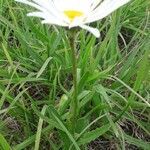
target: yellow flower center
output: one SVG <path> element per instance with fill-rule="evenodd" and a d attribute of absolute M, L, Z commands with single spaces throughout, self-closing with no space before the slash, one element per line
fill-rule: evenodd
<path fill-rule="evenodd" d="M 73 21 L 76 17 L 81 17 L 83 14 L 84 13 L 79 11 L 73 10 L 67 10 L 63 12 L 65 13 L 64 14 L 71 20 L 69 21 Z"/>

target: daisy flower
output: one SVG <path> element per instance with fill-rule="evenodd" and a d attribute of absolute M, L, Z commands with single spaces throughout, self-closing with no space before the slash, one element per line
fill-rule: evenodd
<path fill-rule="evenodd" d="M 89 23 L 97 21 L 107 16 L 111 13 L 117 9 L 130 1 L 131 0 L 14 0 L 31 6 L 35 8 L 36 8 L 37 11 L 29 13 L 28 12 L 28 16 L 30 16 L 39 17 L 43 19 L 42 22 L 44 24 L 50 24 L 57 25 L 65 27 L 69 27 L 69 29 L 75 27 L 80 27 L 90 32 L 96 36 L 96 37 L 100 37 L 100 33 L 98 29 L 88 26 Z"/>

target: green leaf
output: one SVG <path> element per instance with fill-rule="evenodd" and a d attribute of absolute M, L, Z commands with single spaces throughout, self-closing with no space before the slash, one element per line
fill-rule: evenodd
<path fill-rule="evenodd" d="M 94 92 L 93 91 L 89 91 L 81 101 L 79 104 L 79 107 L 80 109 L 86 105 L 90 100 L 91 102 L 92 96 L 93 98 Z"/>
<path fill-rule="evenodd" d="M 64 114 L 64 113 L 67 109 L 69 105 L 70 101 L 67 96 L 67 95 L 64 94 L 61 98 L 59 103 L 58 106 L 58 111 L 60 115 Z"/>
<path fill-rule="evenodd" d="M 42 117 L 41 119 L 40 117 L 39 121 L 36 135 L 35 146 L 34 150 L 39 150 L 40 141 L 42 129 L 43 121 Z M 46 111 L 47 107 L 48 106 L 44 106 L 41 112 L 42 115 L 44 115 Z"/>
<path fill-rule="evenodd" d="M 143 140 L 135 138 L 126 134 L 125 132 L 124 135 L 124 136 L 127 143 L 132 144 L 136 146 L 145 150 L 150 150 L 150 142 L 144 142 Z"/>
<path fill-rule="evenodd" d="M 111 127 L 110 124 L 105 124 L 107 125 L 104 125 L 101 127 L 94 130 L 88 132 L 83 135 L 80 139 L 78 143 L 79 145 L 83 145 L 88 143 L 94 140 L 107 132 L 110 128 Z"/>
<path fill-rule="evenodd" d="M 70 142 L 71 140 L 73 144 L 77 150 L 81 150 L 80 149 L 77 143 L 71 134 L 65 126 L 62 121 L 59 115 L 56 110 L 55 110 L 53 106 L 49 106 L 49 110 L 52 117 L 53 116 L 58 123 L 61 127 L 63 130 L 67 135 L 70 140 Z"/>
<path fill-rule="evenodd" d="M 51 119 L 46 116 L 42 115 L 44 114 L 41 114 L 40 110 L 39 112 L 36 107 L 32 104 L 32 108 L 37 115 L 41 118 L 48 123 L 54 128 L 55 127 L 61 130 L 62 130 L 60 126 L 55 120 Z"/>
<path fill-rule="evenodd" d="M 10 146 L 2 134 L 0 132 L 0 148 L 3 148 L 0 150 L 11 150 L 11 147 Z"/>
<path fill-rule="evenodd" d="M 96 92 L 100 94 L 101 97 L 102 95 L 102 99 L 105 99 L 102 101 L 106 101 L 109 105 L 111 108 L 111 99 L 107 93 L 107 90 L 101 85 L 99 84 L 94 87 L 94 88 Z"/>
<path fill-rule="evenodd" d="M 47 58 L 40 70 L 38 72 L 36 78 L 39 78 L 46 68 L 48 64 L 52 58 L 53 57 L 48 57 L 50 58 Z"/>
<path fill-rule="evenodd" d="M 79 133 L 89 124 L 89 120 L 85 117 L 78 119 L 76 125 L 76 133 Z"/>
<path fill-rule="evenodd" d="M 36 138 L 36 134 L 34 135 L 33 135 L 25 140 L 21 143 L 13 147 L 15 148 L 12 149 L 17 150 L 22 150 L 29 146 L 30 145 L 34 142 Z M 49 125 L 42 130 L 42 134 L 49 133 L 50 133 L 50 132 L 53 128 L 53 126 Z"/>

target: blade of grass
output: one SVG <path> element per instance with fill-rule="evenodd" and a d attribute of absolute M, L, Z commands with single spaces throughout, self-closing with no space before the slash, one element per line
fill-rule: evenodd
<path fill-rule="evenodd" d="M 42 117 L 41 119 L 40 117 L 39 121 L 36 135 L 35 144 L 34 150 L 39 150 L 40 141 L 42 129 L 43 121 Z M 47 108 L 46 104 L 45 106 L 43 106 L 41 113 L 43 116 L 45 113 Z"/>
<path fill-rule="evenodd" d="M 0 150 L 12 150 L 10 146 L 2 134 L 0 132 L 0 148 L 3 148 Z"/>

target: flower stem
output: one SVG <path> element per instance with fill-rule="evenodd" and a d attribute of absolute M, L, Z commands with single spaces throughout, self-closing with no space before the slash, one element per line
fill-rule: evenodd
<path fill-rule="evenodd" d="M 76 50 L 76 31 L 74 30 L 72 30 L 70 37 L 69 41 L 70 40 L 71 53 L 72 63 L 72 67 L 73 83 L 73 96 L 71 101 L 70 112 L 70 120 L 71 126 L 71 130 L 74 134 L 75 129 L 75 125 L 77 120 L 78 110 L 78 102 L 77 97 L 78 93 L 77 82 L 77 65 Z"/>

